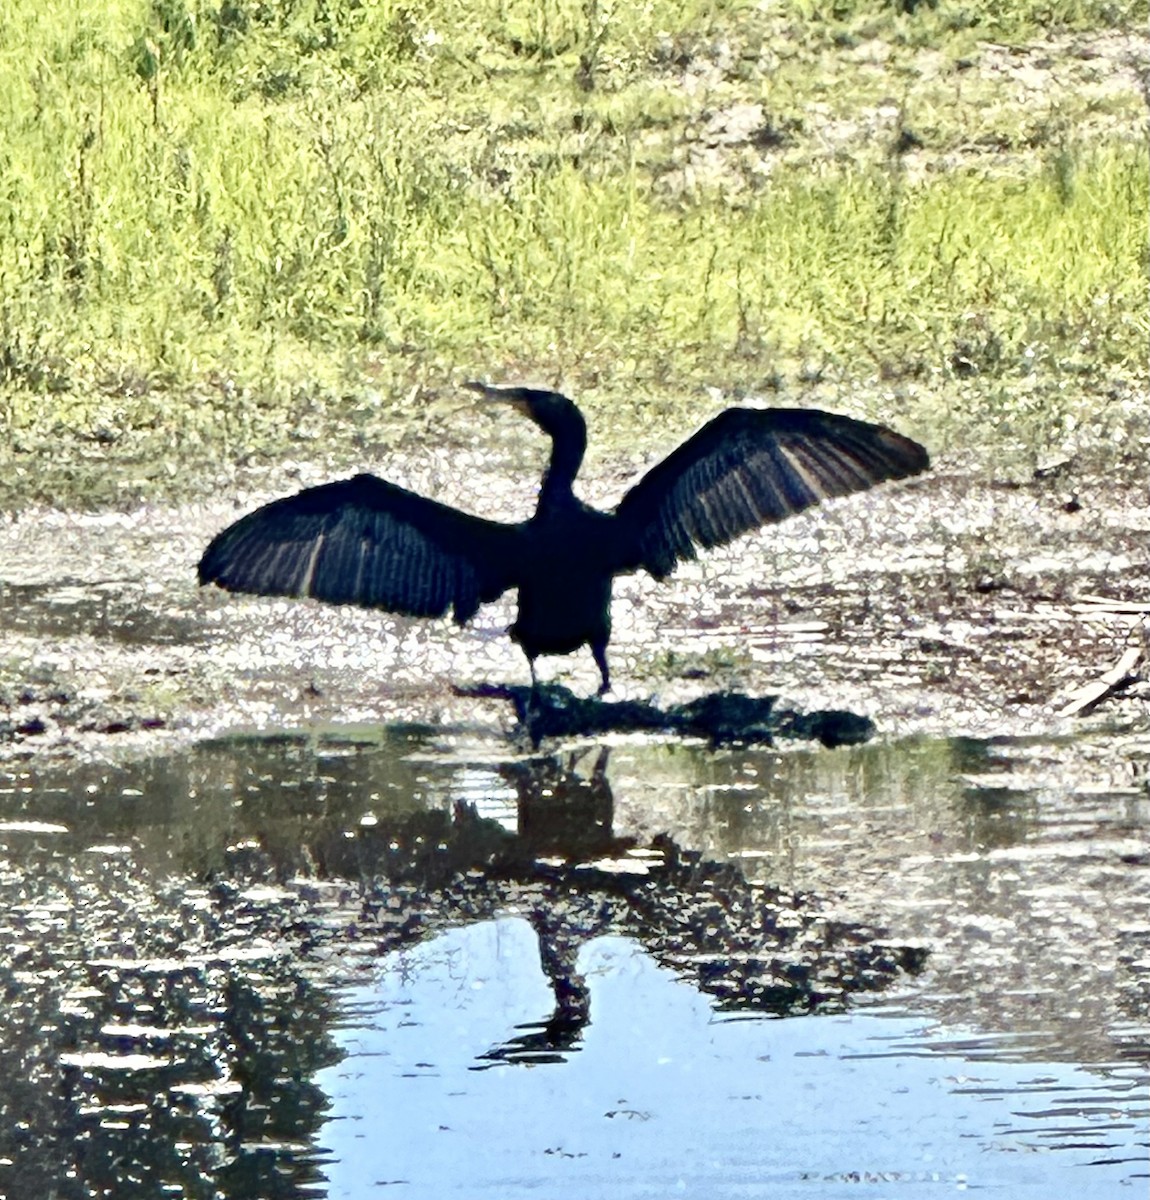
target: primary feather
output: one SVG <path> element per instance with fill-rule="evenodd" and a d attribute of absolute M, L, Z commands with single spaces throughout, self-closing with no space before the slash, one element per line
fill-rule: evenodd
<path fill-rule="evenodd" d="M 696 558 L 696 550 L 718 546 L 764 524 L 777 522 L 828 498 L 843 496 L 885 481 L 919 473 L 929 466 L 928 454 L 920 445 L 886 428 L 818 410 L 730 408 L 717 416 L 656 466 L 629 491 L 615 510 L 625 535 L 625 566 L 645 569 L 660 579 L 671 573 L 677 561 Z"/>
<path fill-rule="evenodd" d="M 312 598 L 332 603 L 361 605 L 417 616 L 443 616 L 450 608 L 461 625 L 473 616 L 480 604 L 494 599 L 513 584 L 521 528 L 472 516 L 365 473 L 354 478 L 315 487 L 263 506 L 226 529 L 211 542 L 199 563 L 199 579 L 238 592 Z"/>

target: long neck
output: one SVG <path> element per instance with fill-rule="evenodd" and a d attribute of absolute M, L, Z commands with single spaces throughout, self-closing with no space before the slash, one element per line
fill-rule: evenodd
<path fill-rule="evenodd" d="M 583 418 L 576 406 L 572 405 L 560 413 L 551 414 L 547 423 L 540 426 L 552 437 L 552 449 L 548 466 L 542 481 L 539 501 L 540 507 L 569 499 L 573 496 L 572 485 L 583 459 L 587 441 L 586 426 Z"/>

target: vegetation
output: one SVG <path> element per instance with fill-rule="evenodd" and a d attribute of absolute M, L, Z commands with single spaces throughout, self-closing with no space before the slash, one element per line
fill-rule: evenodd
<path fill-rule="evenodd" d="M 698 410 L 704 385 L 730 397 L 768 393 L 885 416 L 935 445 L 1021 443 L 1031 457 L 1148 429 L 1137 391 L 1146 382 L 1148 172 L 1145 106 L 1131 76 L 1124 84 L 1104 41 L 1142 23 L 1134 3 L 870 0 L 780 3 L 577 0 L 221 0 L 113 0 L 101 5 L 14 0 L 0 7 L 0 379 L 7 504 L 32 497 L 98 503 L 188 487 L 193 468 L 283 454 L 301 440 L 339 460 L 361 456 L 437 418 L 428 401 L 468 375 L 524 375 L 567 386 L 589 407 L 597 436 L 628 440 Z M 1051 54 L 1073 70 L 1050 72 Z"/>

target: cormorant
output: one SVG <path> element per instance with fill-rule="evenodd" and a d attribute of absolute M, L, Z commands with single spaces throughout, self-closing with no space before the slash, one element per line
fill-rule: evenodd
<path fill-rule="evenodd" d="M 587 643 L 601 674 L 600 695 L 611 689 L 605 650 L 611 633 L 610 601 L 614 575 L 644 569 L 660 581 L 701 549 L 723 544 L 764 523 L 775 522 L 828 498 L 861 491 L 881 482 L 918 474 L 930 465 L 923 446 L 887 428 L 815 409 L 731 408 L 719 414 L 641 478 L 610 513 L 591 508 L 576 497 L 572 487 L 586 448 L 586 422 L 576 405 L 565 396 L 548 390 L 471 382 L 463 385 L 489 399 L 513 405 L 550 436 L 553 445 L 533 517 L 517 524 L 494 522 L 455 509 L 368 474 L 313 487 L 261 507 L 216 535 L 199 562 L 199 580 L 238 592 L 305 597 L 420 616 L 441 616 L 451 609 L 458 625 L 470 620 L 480 605 L 515 587 L 518 591 L 518 616 L 508 632 L 527 655 L 533 683 L 538 655 L 569 653 Z"/>

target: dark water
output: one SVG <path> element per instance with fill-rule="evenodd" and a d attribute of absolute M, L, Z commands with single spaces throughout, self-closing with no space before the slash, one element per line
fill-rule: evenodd
<path fill-rule="evenodd" d="M 1142 783 L 1150 747 L 1138 739 L 907 742 L 839 750 L 708 749 L 675 743 L 624 741 L 526 757 L 493 737 L 396 728 L 332 730 L 207 742 L 186 753 L 123 765 L 92 761 L 49 772 L 9 767 L 0 780 L 0 977 L 7 1019 L 0 1037 L 0 1194 L 8 1197 L 153 1196 L 929 1196 L 971 1189 L 1002 1195 L 1144 1195 L 1150 1142 L 1150 797 Z"/>

